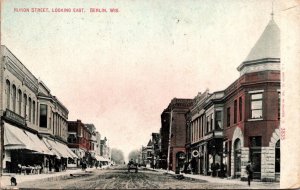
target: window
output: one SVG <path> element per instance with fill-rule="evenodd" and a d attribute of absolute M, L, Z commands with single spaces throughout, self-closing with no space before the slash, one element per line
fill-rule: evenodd
<path fill-rule="evenodd" d="M 13 92 L 12 96 L 12 100 L 13 108 L 12 108 L 15 113 L 16 109 L 16 87 L 14 84 L 12 87 L 12 92 Z"/>
<path fill-rule="evenodd" d="M 40 104 L 40 125 L 38 126 L 45 128 L 47 128 L 47 105 L 43 104 Z"/>
<path fill-rule="evenodd" d="M 216 130 L 222 129 L 222 124 L 221 121 L 222 123 L 221 118 L 221 111 L 216 111 L 215 114 L 215 126 Z"/>
<path fill-rule="evenodd" d="M 33 124 L 35 124 L 36 108 L 36 105 L 34 100 L 32 104 L 33 110 Z"/>
<path fill-rule="evenodd" d="M 69 143 L 76 143 L 77 142 L 77 138 L 76 135 L 72 134 L 69 134 L 69 136 L 67 140 Z"/>
<path fill-rule="evenodd" d="M 259 93 L 255 94 L 251 94 L 251 118 L 253 119 L 262 118 L 262 93 Z"/>
<path fill-rule="evenodd" d="M 237 100 L 234 100 L 234 125 L 237 121 Z"/>
<path fill-rule="evenodd" d="M 280 172 L 280 140 L 278 140 L 275 146 L 275 172 L 278 173 Z"/>
<path fill-rule="evenodd" d="M 31 102 L 32 103 L 30 96 L 28 102 L 29 104 L 29 109 L 28 114 L 29 122 L 31 122 L 32 106 Z"/>
<path fill-rule="evenodd" d="M 28 95 L 24 94 L 24 116 L 26 120 L 27 118 L 27 96 Z"/>
<path fill-rule="evenodd" d="M 281 99 L 281 95 L 279 91 L 278 94 L 278 120 L 280 120 L 280 111 L 281 101 L 280 103 Z"/>
<path fill-rule="evenodd" d="M 19 104 L 18 108 L 19 106 L 19 110 L 17 111 L 19 111 L 19 115 L 21 115 L 22 103 L 22 93 L 20 89 L 18 91 Z"/>
<path fill-rule="evenodd" d="M 209 116 L 207 116 L 206 119 L 206 135 L 209 131 L 210 125 L 209 120 L 210 122 Z"/>
<path fill-rule="evenodd" d="M 212 132 L 213 128 L 213 114 L 211 114 L 210 119 L 210 129 Z"/>
<path fill-rule="evenodd" d="M 239 97 L 239 121 L 243 120 L 242 119 L 242 97 Z"/>
<path fill-rule="evenodd" d="M 230 124 L 230 107 L 228 107 L 227 110 L 227 125 L 229 128 Z"/>
<path fill-rule="evenodd" d="M 7 101 L 6 99 L 7 103 L 7 108 L 10 109 L 10 84 L 9 80 L 6 80 L 6 97 Z"/>

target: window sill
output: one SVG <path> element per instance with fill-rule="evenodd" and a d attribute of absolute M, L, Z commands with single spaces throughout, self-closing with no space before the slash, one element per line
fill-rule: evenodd
<path fill-rule="evenodd" d="M 253 119 L 248 119 L 248 121 L 262 121 L 264 119 L 262 118 L 257 118 Z"/>

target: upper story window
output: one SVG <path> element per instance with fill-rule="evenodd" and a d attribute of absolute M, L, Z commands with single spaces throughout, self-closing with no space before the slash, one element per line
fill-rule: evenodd
<path fill-rule="evenodd" d="M 230 107 L 228 107 L 227 110 L 227 127 L 231 126 L 230 125 Z"/>
<path fill-rule="evenodd" d="M 77 143 L 77 139 L 76 135 L 72 134 L 69 134 L 68 139 L 67 138 L 68 143 Z"/>
<path fill-rule="evenodd" d="M 234 125 L 237 121 L 237 100 L 234 100 Z"/>
<path fill-rule="evenodd" d="M 47 105 L 43 104 L 40 104 L 40 122 L 39 126 L 45 128 L 47 128 Z"/>
<path fill-rule="evenodd" d="M 32 102 L 30 96 L 28 100 L 29 106 L 28 116 L 29 122 L 31 122 L 32 106 Z"/>
<path fill-rule="evenodd" d="M 262 108 L 263 94 L 261 93 L 254 93 L 256 94 L 251 94 L 251 118 L 253 119 L 257 119 L 262 118 Z"/>
<path fill-rule="evenodd" d="M 223 128 L 222 125 L 222 117 L 221 119 L 222 115 L 222 112 L 220 111 L 216 111 L 215 114 L 215 129 L 218 130 Z"/>
<path fill-rule="evenodd" d="M 10 81 L 8 80 L 6 80 L 6 97 L 7 101 L 6 99 L 7 103 L 7 107 L 9 110 L 10 106 Z"/>
<path fill-rule="evenodd" d="M 16 87 L 14 84 L 12 87 L 12 104 L 13 104 L 12 108 L 15 113 L 16 111 Z"/>
<path fill-rule="evenodd" d="M 19 104 L 18 109 L 19 115 L 21 115 L 22 105 L 22 93 L 20 89 L 19 88 L 18 93 Z"/>
<path fill-rule="evenodd" d="M 33 124 L 35 124 L 36 112 L 36 104 L 34 100 L 32 104 L 33 110 Z"/>
<path fill-rule="evenodd" d="M 239 121 L 243 120 L 242 119 L 242 106 L 243 102 L 242 101 L 242 97 L 239 97 Z"/>
<path fill-rule="evenodd" d="M 209 131 L 210 127 L 210 119 L 208 115 L 206 118 L 206 135 Z"/>
<path fill-rule="evenodd" d="M 28 95 L 24 94 L 24 103 L 23 101 L 24 105 L 24 116 L 27 120 L 27 96 Z"/>

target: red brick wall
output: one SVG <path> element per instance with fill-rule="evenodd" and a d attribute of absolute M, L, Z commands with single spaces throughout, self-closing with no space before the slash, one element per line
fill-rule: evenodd
<path fill-rule="evenodd" d="M 264 71 L 262 72 L 252 73 L 241 76 L 236 82 L 236 88 L 232 90 L 227 92 L 225 101 L 224 106 L 224 113 L 223 117 L 224 121 L 224 134 L 227 139 L 232 139 L 233 134 L 236 127 L 240 127 L 244 135 L 244 146 L 248 146 L 248 140 L 250 136 L 262 136 L 262 146 L 268 146 L 271 136 L 275 129 L 279 127 L 278 112 L 278 93 L 277 89 L 280 89 L 280 71 Z M 253 91 L 254 90 L 264 90 L 263 95 L 263 120 L 259 121 L 248 121 L 250 118 L 251 104 L 249 91 Z M 235 124 L 233 123 L 234 119 L 234 100 L 237 100 L 237 123 Z M 242 97 L 242 121 L 239 121 L 239 97 Z M 227 109 L 230 105 L 230 125 L 231 126 L 227 127 Z"/>

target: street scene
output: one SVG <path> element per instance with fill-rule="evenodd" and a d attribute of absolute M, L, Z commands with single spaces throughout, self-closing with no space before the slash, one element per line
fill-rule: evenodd
<path fill-rule="evenodd" d="M 1 10 L 0 101 L 0 189 L 279 189 L 288 165 L 282 163 L 286 129 L 283 123 L 285 94 L 283 90 L 283 78 L 281 47 L 282 21 L 280 17 L 283 5 L 279 2 L 271 0 L 243 2 L 227 0 L 223 2 L 203 1 L 183 1 L 176 5 L 171 1 L 150 2 L 145 0 L 128 2 L 109 1 L 57 0 L 46 0 L 41 3 L 12 0 L 4 0 Z M 64 2 L 59 8 L 55 3 Z"/>
<path fill-rule="evenodd" d="M 128 172 L 126 166 L 116 166 L 101 170 L 96 169 L 85 172 L 79 172 L 64 176 L 59 179 L 55 180 L 44 179 L 20 183 L 18 187 L 22 189 L 38 188 L 43 189 L 51 188 L 52 189 L 171 189 L 225 189 L 248 189 L 247 183 L 241 183 L 237 181 L 225 181 L 215 182 L 202 179 L 192 178 L 187 177 L 179 179 L 175 175 L 166 173 L 165 171 L 142 168 L 137 173 L 133 172 Z M 275 189 L 279 188 L 278 184 L 254 182 L 253 187 L 255 189 Z"/>

